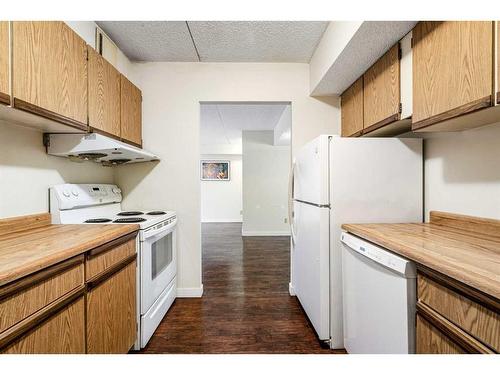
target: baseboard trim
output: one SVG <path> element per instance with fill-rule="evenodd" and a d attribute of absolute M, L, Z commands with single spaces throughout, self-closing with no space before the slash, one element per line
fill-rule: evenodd
<path fill-rule="evenodd" d="M 201 286 L 197 288 L 177 288 L 177 298 L 198 298 L 202 297 L 203 293 L 203 284 L 201 284 Z"/>
<path fill-rule="evenodd" d="M 294 288 L 291 282 L 289 284 L 289 292 L 290 296 L 294 296 L 296 295 L 294 289 Z"/>
<path fill-rule="evenodd" d="M 242 236 L 290 236 L 290 232 L 288 231 L 248 231 L 242 230 Z"/>

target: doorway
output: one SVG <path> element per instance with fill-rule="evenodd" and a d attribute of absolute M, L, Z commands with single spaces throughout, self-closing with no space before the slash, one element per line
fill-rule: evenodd
<path fill-rule="evenodd" d="M 280 290 L 287 291 L 289 281 L 290 235 L 288 212 L 288 188 L 291 159 L 291 102 L 211 102 L 201 103 L 200 122 L 200 164 L 202 251 L 202 275 L 204 287 L 204 296 L 210 296 L 212 286 L 216 289 L 223 272 L 230 272 L 231 277 L 225 277 L 224 289 L 226 293 L 250 293 L 254 285 L 258 284 L 255 275 L 247 271 L 252 267 L 264 268 L 264 263 L 270 264 L 275 260 L 281 276 L 266 286 L 260 286 L 263 295 Z M 280 249 L 279 253 L 265 252 L 269 244 Z M 265 257 L 268 253 L 267 259 L 256 259 L 257 255 Z"/>
<path fill-rule="evenodd" d="M 201 103 L 200 122 L 200 169 L 201 191 L 201 220 L 203 224 L 241 223 L 241 236 L 290 236 L 288 220 L 288 182 L 291 157 L 291 104 L 287 102 L 263 102 L 241 103 L 213 102 Z"/>

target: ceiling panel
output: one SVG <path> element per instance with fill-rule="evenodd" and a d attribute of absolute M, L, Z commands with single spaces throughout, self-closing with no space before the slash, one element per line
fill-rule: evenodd
<path fill-rule="evenodd" d="M 241 144 L 242 130 L 273 130 L 276 126 L 284 110 L 288 104 L 281 103 L 251 104 L 202 104 L 200 117 L 201 127 L 201 145 L 216 144 Z"/>
<path fill-rule="evenodd" d="M 286 22 L 268 21 L 188 21 L 201 61 L 206 62 L 291 62 L 308 63 L 323 33 L 329 22 L 309 21 L 292 21 Z"/>
<path fill-rule="evenodd" d="M 97 21 L 97 23 L 124 53 L 131 61 L 153 61 L 196 62 L 198 59 L 186 22 L 182 21 L 149 21 L 145 22 L 139 21 Z"/>
<path fill-rule="evenodd" d="M 295 62 L 308 63 L 328 23 L 321 21 L 290 21 L 286 22 L 276 21 L 191 21 L 187 23 L 183 21 L 98 21 L 97 23 L 132 61 L 198 61 L 197 48 L 202 62 Z M 190 34 L 189 29 L 191 29 L 193 40 Z"/>

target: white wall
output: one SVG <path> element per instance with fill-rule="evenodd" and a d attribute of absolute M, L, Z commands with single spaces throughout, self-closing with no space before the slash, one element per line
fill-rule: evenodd
<path fill-rule="evenodd" d="M 291 105 L 287 105 L 282 113 L 280 118 L 274 129 L 274 145 L 280 145 L 289 146 L 291 141 L 291 126 L 292 122 L 291 117 Z"/>
<path fill-rule="evenodd" d="M 181 293 L 183 288 L 201 288 L 200 201 L 199 167 L 200 149 L 200 101 L 267 101 L 292 102 L 292 150 L 296 150 L 304 143 L 323 133 L 339 133 L 340 116 L 338 98 L 309 98 L 309 69 L 308 64 L 260 63 L 143 63 L 133 65 L 133 75 L 142 89 L 143 99 L 143 136 L 145 149 L 155 153 L 161 157 L 161 162 L 156 164 L 138 164 L 117 167 L 116 179 L 125 194 L 124 207 L 154 206 L 177 210 L 179 219 L 178 234 L 179 268 L 178 281 Z"/>
<path fill-rule="evenodd" d="M 500 123 L 486 127 L 458 133 L 445 133 L 425 140 L 425 198 L 426 218 L 428 219 L 429 211 L 434 210 L 446 211 L 468 215 L 500 219 Z"/>
<path fill-rule="evenodd" d="M 75 183 L 92 183 L 96 182 L 107 183 L 113 183 L 113 170 L 90 162 L 78 163 L 72 162 L 65 158 L 50 156 L 46 154 L 42 141 L 42 133 L 32 129 L 0 121 L 0 218 L 17 216 L 44 212 L 48 212 L 48 190 L 50 186 L 66 182 Z"/>
<path fill-rule="evenodd" d="M 290 235 L 289 224 L 284 221 L 288 215 L 288 185 L 290 161 L 290 146 L 274 146 L 274 131 L 243 131 L 243 211 L 243 217 L 242 236 L 261 236 Z"/>
<path fill-rule="evenodd" d="M 242 217 L 241 213 L 242 207 L 242 155 L 201 155 L 201 160 L 230 160 L 230 181 L 201 181 L 201 222 L 242 222 Z"/>

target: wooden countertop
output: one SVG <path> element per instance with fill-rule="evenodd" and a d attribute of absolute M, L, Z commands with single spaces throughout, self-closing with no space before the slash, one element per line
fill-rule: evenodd
<path fill-rule="evenodd" d="M 139 226 L 135 224 L 113 225 L 105 224 L 81 225 L 77 224 L 59 225 L 53 225 L 45 223 L 23 230 L 14 230 L 8 234 L 0 230 L 0 286 L 37 271 L 80 254 L 118 238 L 138 230 Z"/>
<path fill-rule="evenodd" d="M 465 284 L 495 298 L 500 300 L 500 221 L 491 220 L 437 212 L 431 212 L 431 223 L 415 224 L 345 224 L 341 227 L 347 231 L 415 262 Z M 475 220 L 473 224 L 463 222 L 463 217 Z"/>

